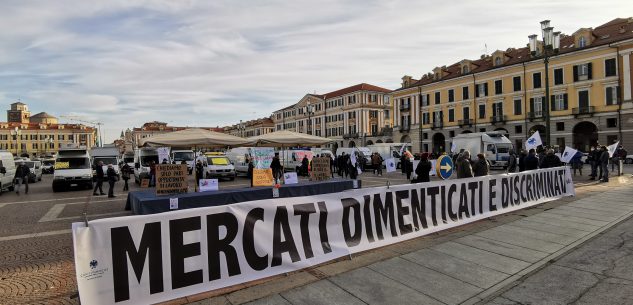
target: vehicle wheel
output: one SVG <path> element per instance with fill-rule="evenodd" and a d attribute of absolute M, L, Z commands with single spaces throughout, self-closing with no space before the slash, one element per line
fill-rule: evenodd
<path fill-rule="evenodd" d="M 53 186 L 53 192 L 59 192 L 60 190 L 60 188 L 55 186 Z"/>
<path fill-rule="evenodd" d="M 633 158 L 627 158 L 626 160 L 625 158 L 625 163 L 628 164 L 633 164 Z"/>
<path fill-rule="evenodd" d="M 7 189 L 10 191 L 14 191 L 15 187 L 13 184 Z"/>
<path fill-rule="evenodd" d="M 229 179 L 230 181 L 234 181 L 235 179 L 235 177 L 230 177 Z"/>
<path fill-rule="evenodd" d="M 38 179 L 38 181 L 41 181 L 42 179 L 41 175 Z"/>

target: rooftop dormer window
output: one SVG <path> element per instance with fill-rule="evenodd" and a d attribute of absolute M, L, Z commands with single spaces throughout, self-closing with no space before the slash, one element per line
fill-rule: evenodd
<path fill-rule="evenodd" d="M 502 64 L 502 60 L 501 57 L 496 57 L 495 60 L 495 66 L 498 66 Z"/>
<path fill-rule="evenodd" d="M 578 44 L 579 48 L 583 48 L 586 47 L 587 42 L 585 37 L 583 36 L 581 36 L 578 41 Z"/>
<path fill-rule="evenodd" d="M 462 74 L 466 74 L 469 73 L 469 67 L 467 66 L 463 66 L 462 70 Z"/>

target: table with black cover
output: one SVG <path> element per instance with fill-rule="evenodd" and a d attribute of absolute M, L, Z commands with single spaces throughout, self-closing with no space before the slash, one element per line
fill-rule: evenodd
<path fill-rule="evenodd" d="M 171 195 L 165 195 L 157 196 L 154 189 L 130 192 L 128 195 L 125 210 L 132 210 L 133 214 L 138 215 L 144 215 L 172 211 L 170 208 L 170 198 L 178 197 L 178 209 L 185 209 L 224 205 L 248 201 L 267 199 L 273 199 L 272 187 L 254 187 L 248 188 L 231 189 L 207 192 L 202 192 Z M 307 196 L 339 192 L 355 188 L 353 180 L 343 179 L 332 179 L 327 181 L 311 182 L 306 181 L 298 184 L 284 185 L 279 189 L 279 198 Z M 361 182 L 359 179 L 357 188 L 361 188 Z"/>

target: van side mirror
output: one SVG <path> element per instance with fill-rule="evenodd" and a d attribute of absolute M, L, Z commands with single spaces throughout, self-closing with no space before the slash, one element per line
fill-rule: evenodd
<path fill-rule="evenodd" d="M 4 167 L 0 167 L 0 174 L 6 174 L 6 168 Z"/>
<path fill-rule="evenodd" d="M 134 167 L 135 165 L 135 169 L 139 169 L 140 168 L 140 164 L 139 163 L 135 163 Z"/>

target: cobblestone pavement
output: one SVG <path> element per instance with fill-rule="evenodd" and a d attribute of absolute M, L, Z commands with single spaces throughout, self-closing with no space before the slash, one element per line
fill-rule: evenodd
<path fill-rule="evenodd" d="M 104 196 L 93 197 L 89 205 L 85 204 L 92 192 L 87 190 L 77 190 L 53 194 L 51 186 L 53 177 L 45 175 L 42 181 L 30 185 L 30 193 L 18 195 L 10 191 L 0 195 L 0 261 L 0 304 L 79 304 L 75 278 L 70 229 L 73 222 L 81 221 L 84 211 L 92 219 L 125 215 L 130 215 L 124 209 L 126 193 L 115 192 L 117 198 L 109 199 Z M 364 187 L 385 185 L 388 179 L 391 184 L 407 183 L 402 174 L 398 172 L 387 174 L 381 177 L 366 173 L 361 176 Z M 496 224 L 498 220 L 481 222 L 425 238 L 423 240 L 440 240 L 452 234 L 462 234 L 467 231 L 480 229 Z M 246 187 L 249 182 L 242 177 L 232 182 L 220 182 L 220 188 Z M 364 255 L 367 259 L 373 255 L 380 256 L 384 254 L 377 252 Z M 359 264 L 364 259 L 356 259 L 353 264 Z M 627 172 L 633 172 L 633 167 L 627 167 Z M 585 176 L 579 182 L 587 183 Z M 119 191 L 122 186 L 119 182 L 116 187 Z M 405 243 L 397 247 L 407 247 Z M 132 191 L 137 188 L 132 184 Z"/>

